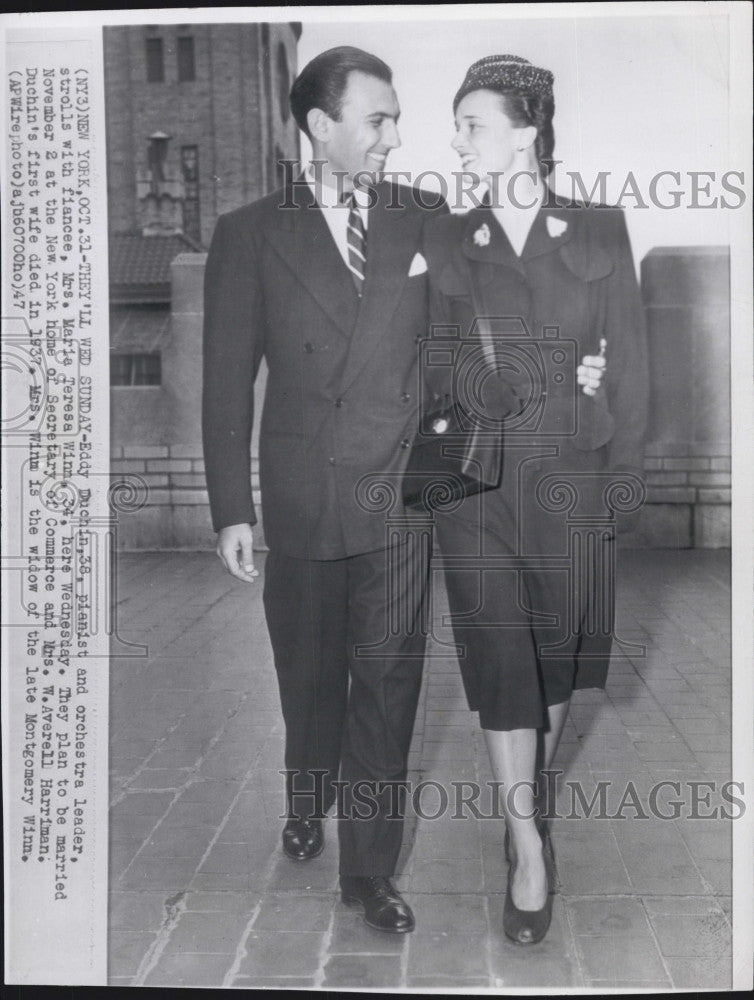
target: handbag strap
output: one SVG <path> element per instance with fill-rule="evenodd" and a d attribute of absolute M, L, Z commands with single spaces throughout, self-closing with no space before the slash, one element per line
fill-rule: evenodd
<path fill-rule="evenodd" d="M 480 333 L 480 339 L 483 355 L 493 371 L 497 371 L 497 358 L 494 347 L 494 343 L 488 316 L 484 315 L 484 300 L 473 265 L 467 262 L 467 266 L 469 274 L 472 299 L 477 327 Z"/>

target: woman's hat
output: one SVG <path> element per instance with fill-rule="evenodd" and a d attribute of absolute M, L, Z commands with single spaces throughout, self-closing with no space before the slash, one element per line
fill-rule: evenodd
<path fill-rule="evenodd" d="M 454 112 L 464 96 L 477 89 L 487 89 L 499 92 L 506 90 L 523 90 L 531 92 L 540 97 L 552 99 L 554 76 L 550 71 L 533 65 L 528 60 L 512 55 L 492 55 L 479 60 L 470 67 L 460 88 L 455 97 L 453 106 Z"/>

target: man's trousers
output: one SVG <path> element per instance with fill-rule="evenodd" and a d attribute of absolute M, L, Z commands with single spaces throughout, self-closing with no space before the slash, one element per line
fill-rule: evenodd
<path fill-rule="evenodd" d="M 406 781 L 407 761 L 420 689 L 426 635 L 425 608 L 429 555 L 425 546 L 411 536 L 392 548 L 336 560 L 309 561 L 270 551 L 265 566 L 264 605 L 273 648 L 286 732 L 285 768 L 288 773 L 288 815 L 303 818 L 323 813 L 338 801 L 341 875 L 393 875 L 403 834 L 401 782 Z"/>

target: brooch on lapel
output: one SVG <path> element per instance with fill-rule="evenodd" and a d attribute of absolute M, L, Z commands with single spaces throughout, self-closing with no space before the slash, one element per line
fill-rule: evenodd
<path fill-rule="evenodd" d="M 562 235 L 568 228 L 568 223 L 561 219 L 551 216 L 547 216 L 546 223 L 548 233 L 552 238 L 556 238 Z"/>
<path fill-rule="evenodd" d="M 473 234 L 473 238 L 475 245 L 483 247 L 488 245 L 491 237 L 490 230 L 487 224 L 483 223 Z"/>

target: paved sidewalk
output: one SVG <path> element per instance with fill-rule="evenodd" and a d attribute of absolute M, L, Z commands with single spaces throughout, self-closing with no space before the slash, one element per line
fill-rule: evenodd
<path fill-rule="evenodd" d="M 619 635 L 623 641 L 647 646 L 647 655 L 613 660 L 607 691 L 577 693 L 561 746 L 559 812 L 568 816 L 574 794 L 565 781 L 578 782 L 588 799 L 606 781 L 607 813 L 626 818 L 555 819 L 552 830 L 560 881 L 551 929 L 544 943 L 524 950 L 505 941 L 501 927 L 506 874 L 500 819 L 451 819 L 452 805 L 442 818 L 409 821 L 398 881 L 416 911 L 417 931 L 404 937 L 379 934 L 338 901 L 336 822 L 326 821 L 326 852 L 312 863 L 295 864 L 280 855 L 283 729 L 259 583 L 245 587 L 223 572 L 214 554 L 155 553 L 119 557 L 118 650 L 139 652 L 124 643 L 147 644 L 149 655 L 113 659 L 111 688 L 110 983 L 114 985 L 359 988 L 649 988 L 730 987 L 730 821 L 689 818 L 694 780 L 722 783 L 730 778 L 730 709 L 729 552 L 718 551 L 619 551 Z M 491 780 L 483 739 L 465 705 L 456 661 L 440 654 L 450 632 L 441 625 L 446 608 L 443 587 L 436 587 L 435 624 L 411 756 L 412 782 L 436 782 L 452 793 L 451 782 Z M 675 799 L 682 817 L 662 820 L 651 814 L 651 787 L 662 780 L 681 783 L 665 787 L 654 810 L 672 814 Z M 706 815 L 723 801 L 718 792 L 700 788 L 697 814 Z M 438 789 L 426 785 L 419 804 L 426 814 L 438 811 Z"/>

